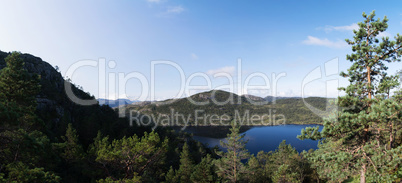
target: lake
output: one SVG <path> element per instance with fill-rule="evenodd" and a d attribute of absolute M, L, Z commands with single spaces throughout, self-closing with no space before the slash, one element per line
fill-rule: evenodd
<path fill-rule="evenodd" d="M 262 126 L 244 127 L 240 130 L 241 134 L 246 134 L 244 138 L 248 140 L 246 147 L 251 154 L 256 154 L 262 150 L 266 152 L 274 151 L 282 141 L 282 140 L 286 140 L 286 143 L 291 145 L 296 148 L 296 150 L 300 152 L 304 150 L 308 151 L 310 149 L 317 149 L 318 141 L 308 140 L 301 140 L 297 139 L 297 135 L 301 135 L 301 130 L 306 127 L 314 127 L 318 125 L 281 125 L 279 126 Z M 199 141 L 203 143 L 207 143 L 210 148 L 217 145 L 220 146 L 220 141 L 225 139 L 225 134 L 229 133 L 229 127 L 188 127 L 185 131 L 193 134 L 194 139 Z M 320 130 L 323 128 L 320 126 Z M 219 129 L 220 133 L 218 131 Z"/>

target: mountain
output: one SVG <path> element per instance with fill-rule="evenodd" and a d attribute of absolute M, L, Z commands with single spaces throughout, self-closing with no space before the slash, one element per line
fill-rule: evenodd
<path fill-rule="evenodd" d="M 301 99 L 301 97 L 286 97 L 272 96 L 267 96 L 263 98 L 265 99 L 263 100 L 270 102 L 277 101 L 275 100 L 288 99 Z"/>
<path fill-rule="evenodd" d="M 117 107 L 121 105 L 126 105 L 136 103 L 141 101 L 135 100 L 134 101 L 127 99 L 119 99 L 113 100 L 100 98 L 96 100 L 99 102 L 99 105 L 107 105 L 112 108 Z"/>
<path fill-rule="evenodd" d="M 248 94 L 243 95 L 241 96 L 244 97 L 254 101 L 264 101 L 265 99 L 261 97 L 256 96 Z"/>
<path fill-rule="evenodd" d="M 335 100 L 331 99 L 317 97 L 301 98 L 282 98 L 274 103 L 266 101 L 261 98 L 248 95 L 244 96 L 240 96 L 229 92 L 218 90 L 213 90 L 206 92 L 198 93 L 186 98 L 176 99 L 172 99 L 156 102 L 152 102 L 122 106 L 118 109 L 124 109 L 127 115 L 135 114 L 138 119 L 142 116 L 146 116 L 147 119 L 151 118 L 153 122 L 162 125 L 176 125 L 180 126 L 185 125 L 214 125 L 218 126 L 222 124 L 226 124 L 235 119 L 243 122 L 247 125 L 269 125 L 292 124 L 322 124 L 322 116 L 329 115 L 335 106 L 327 105 L 329 101 Z M 323 112 L 319 116 L 311 111 L 305 104 L 307 103 Z M 253 120 L 258 122 L 252 123 Z M 329 107 L 330 110 L 325 110 Z M 216 118 L 219 118 L 218 123 Z"/>
<path fill-rule="evenodd" d="M 181 125 L 188 122 L 192 125 L 198 124 L 203 125 L 219 125 L 221 124 L 210 123 L 211 115 L 221 117 L 221 121 L 225 123 L 240 117 L 243 119 L 245 115 L 263 117 L 260 122 L 255 123 L 255 125 L 274 125 L 279 120 L 284 119 L 284 123 L 301 124 L 314 124 L 322 122 L 322 118 L 313 113 L 303 102 L 306 102 L 324 111 L 325 111 L 327 101 L 332 99 L 315 97 L 303 99 L 299 98 L 282 98 L 275 103 L 263 101 L 261 97 L 252 96 L 250 95 L 240 96 L 229 92 L 218 90 L 214 90 L 206 92 L 199 93 L 186 98 L 176 99 L 172 99 L 156 102 L 141 102 L 120 106 L 120 108 L 125 108 L 127 113 L 134 109 L 140 115 L 153 115 L 153 120 L 164 115 L 168 115 L 174 112 L 181 115 L 177 125 Z M 89 106 L 82 106 L 75 103 L 69 99 L 65 92 L 65 82 L 70 83 L 73 91 L 80 99 L 96 99 L 92 96 L 70 82 L 65 80 L 60 73 L 49 64 L 38 57 L 28 54 L 20 54 L 25 63 L 24 67 L 31 73 L 39 74 L 41 78 L 40 82 L 41 86 L 41 92 L 37 95 L 38 111 L 38 115 L 46 124 L 50 133 L 57 138 L 64 133 L 68 123 L 72 123 L 79 133 L 79 137 L 84 142 L 89 144 L 100 130 L 103 134 L 113 136 L 121 136 L 131 130 L 128 125 L 126 119 L 118 118 L 117 112 L 106 105 L 101 105 L 97 104 Z M 0 70 L 5 66 L 4 58 L 11 53 L 0 52 Z M 201 121 L 195 117 L 201 117 L 206 119 Z M 196 105 L 197 102 L 203 105 Z"/>
<path fill-rule="evenodd" d="M 65 134 L 68 123 L 72 123 L 73 127 L 77 130 L 80 140 L 86 145 L 93 141 L 99 131 L 106 135 L 110 135 L 112 137 L 121 137 L 132 132 L 128 122 L 125 119 L 119 118 L 117 112 L 108 106 L 96 104 L 89 106 L 85 106 L 79 105 L 70 100 L 65 91 L 65 83 L 70 84 L 73 92 L 78 98 L 85 99 L 91 99 L 95 100 L 95 98 L 75 85 L 69 80 L 65 80 L 60 73 L 52 66 L 38 57 L 28 54 L 21 54 L 21 58 L 23 59 L 25 69 L 30 73 L 40 75 L 40 81 L 41 89 L 39 93 L 36 97 L 37 101 L 37 115 L 45 124 L 48 135 L 55 138 L 51 140 L 57 141 L 60 136 Z M 6 64 L 4 60 L 10 53 L 0 51 L 0 69 L 4 68 Z"/>

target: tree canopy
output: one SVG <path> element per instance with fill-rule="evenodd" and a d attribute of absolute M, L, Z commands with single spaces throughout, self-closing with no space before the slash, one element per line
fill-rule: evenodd
<path fill-rule="evenodd" d="M 354 31 L 354 40 L 345 40 L 352 48 L 352 54 L 345 56 L 352 64 L 347 73 L 342 72 L 341 76 L 349 78 L 350 83 L 346 88 L 341 86 L 340 91 L 345 91 L 346 95 L 338 98 L 338 105 L 342 110 L 333 117 L 325 120 L 323 129 L 320 133 L 317 128 L 306 128 L 298 138 L 322 139 L 319 149 L 310 155 L 310 159 L 314 162 L 313 166 L 317 167 L 319 175 L 332 181 L 341 181 L 353 178 L 360 178 L 360 182 L 380 182 L 395 181 L 400 174 L 397 167 L 401 167 L 401 147 L 395 140 L 395 136 L 401 133 L 402 128 L 400 127 L 402 114 L 400 111 L 402 104 L 388 96 L 391 89 L 397 85 L 395 76 L 388 76 L 386 63 L 399 61 L 402 54 L 402 36 L 398 34 L 392 42 L 388 37 L 379 38 L 379 34 L 388 28 L 388 18 L 376 19 L 374 10 L 368 15 L 363 13 L 364 22 L 358 23 L 359 29 Z"/>

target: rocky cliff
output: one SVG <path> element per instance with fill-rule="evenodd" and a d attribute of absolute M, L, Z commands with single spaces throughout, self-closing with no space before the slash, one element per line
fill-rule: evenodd
<path fill-rule="evenodd" d="M 37 114 L 44 122 L 50 134 L 56 138 L 65 133 L 65 130 L 68 123 L 72 123 L 75 128 L 80 132 L 80 138 L 89 143 L 96 135 L 98 130 L 102 131 L 105 134 L 120 134 L 119 130 L 125 127 L 115 123 L 120 120 L 114 110 L 107 106 L 100 106 L 97 104 L 90 106 L 84 106 L 78 105 L 71 101 L 67 96 L 64 89 L 65 85 L 63 84 L 66 82 L 61 74 L 48 63 L 44 61 L 40 58 L 29 54 L 21 54 L 21 56 L 24 61 L 24 66 L 30 74 L 31 73 L 40 75 L 40 81 L 41 89 L 40 93 L 36 96 L 37 100 Z M 72 89 L 76 96 L 82 99 L 94 99 L 94 97 L 78 88 L 72 84 Z M 4 60 L 10 53 L 0 51 L 0 69 L 4 68 L 6 64 Z"/>

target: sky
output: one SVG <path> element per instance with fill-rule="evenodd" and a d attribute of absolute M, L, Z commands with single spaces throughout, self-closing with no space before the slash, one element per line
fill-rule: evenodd
<path fill-rule="evenodd" d="M 98 1 L 33 1 L 5 0 L 0 5 L 0 51 L 19 51 L 37 56 L 59 69 L 63 76 L 98 98 L 128 98 L 134 100 L 158 100 L 183 97 L 202 91 L 214 89 L 223 89 L 239 94 L 250 94 L 264 97 L 268 95 L 281 96 L 312 96 L 335 97 L 340 94 L 336 88 L 348 84 L 347 80 L 338 76 L 339 71 L 346 71 L 350 64 L 345 55 L 352 53 L 351 48 L 344 40 L 353 38 L 353 31 L 356 27 L 356 23 L 363 21 L 362 12 L 369 13 L 375 9 L 377 18 L 389 17 L 388 28 L 381 36 L 392 36 L 402 32 L 402 2 L 396 1 L 377 2 L 373 1 L 289 1 L 232 1 L 228 0 L 178 1 L 174 0 Z M 402 67 L 401 63 L 389 64 L 389 73 L 393 74 Z"/>

